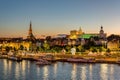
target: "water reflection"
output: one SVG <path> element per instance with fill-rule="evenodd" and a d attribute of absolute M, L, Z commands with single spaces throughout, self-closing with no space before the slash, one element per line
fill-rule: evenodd
<path fill-rule="evenodd" d="M 43 71 L 43 72 L 44 78 L 43 76 L 44 80 L 48 80 L 48 66 L 44 66 Z"/>
<path fill-rule="evenodd" d="M 15 70 L 15 78 L 18 79 L 19 79 L 20 75 L 20 64 L 18 63 L 16 63 Z"/>
<path fill-rule="evenodd" d="M 37 67 L 37 74 L 39 77 L 40 73 L 40 69 L 41 68 Z"/>
<path fill-rule="evenodd" d="M 26 62 L 23 60 L 21 63 L 21 69 L 22 73 L 21 71 L 22 75 L 22 77 L 23 75 L 25 80 L 26 74 L 25 76 L 26 71 Z"/>
<path fill-rule="evenodd" d="M 72 80 L 76 80 L 76 64 L 74 64 L 72 65 L 71 78 Z"/>
<path fill-rule="evenodd" d="M 114 66 L 112 65 L 111 64 L 110 69 L 108 69 L 110 73 L 111 79 L 111 80 L 115 80 L 114 77 L 113 73 L 114 75 Z"/>
<path fill-rule="evenodd" d="M 54 64 L 54 68 L 53 66 L 54 72 L 54 78 L 56 78 L 57 74 L 56 76 L 57 72 L 57 64 Z"/>
<path fill-rule="evenodd" d="M 81 80 L 86 80 L 86 66 L 82 66 L 84 67 L 81 67 Z"/>
<path fill-rule="evenodd" d="M 7 75 L 7 71 L 11 69 L 8 69 L 9 65 L 8 66 L 7 60 L 3 60 L 4 71 L 3 69 L 4 73 L 4 75 L 8 76 Z M 11 65 L 10 64 L 10 66 L 11 66 Z"/>
<path fill-rule="evenodd" d="M 108 78 L 108 74 L 107 76 L 108 70 L 108 64 L 101 64 L 100 69 L 100 76 L 102 80 L 107 80 Z"/>
<path fill-rule="evenodd" d="M 93 80 L 92 75 L 93 75 L 92 71 L 93 73 L 93 67 L 91 63 L 89 66 L 89 70 L 90 80 Z"/>
<path fill-rule="evenodd" d="M 28 60 L 24 61 L 23 59 L 23 61 L 18 63 L 18 62 L 8 60 L 4 59 L 1 59 L 0 62 L 0 80 L 119 80 L 120 78 L 120 73 L 119 69 L 120 71 L 120 66 L 119 66 L 115 64 L 80 64 L 72 63 L 74 64 L 69 63 L 65 63 L 59 62 L 51 64 L 53 65 L 42 66 L 38 66 L 37 67 L 36 62 L 26 61 Z"/>

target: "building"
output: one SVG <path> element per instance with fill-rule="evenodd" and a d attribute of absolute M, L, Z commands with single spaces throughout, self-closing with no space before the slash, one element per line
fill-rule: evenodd
<path fill-rule="evenodd" d="M 32 31 L 32 25 L 30 21 L 29 31 L 28 29 L 28 35 L 26 39 L 20 38 L 22 37 L 18 38 L 0 38 L 0 43 L 2 44 L 0 44 L 4 50 L 7 46 L 8 47 L 12 49 L 10 50 L 18 50 L 22 48 L 20 47 L 24 47 L 21 49 L 27 50 L 27 51 L 36 49 L 36 39 L 33 34 Z"/>
<path fill-rule="evenodd" d="M 81 28 L 80 26 L 80 28 L 77 32 L 77 30 L 71 30 L 70 33 L 69 37 L 70 41 L 69 39 L 69 44 L 73 44 L 72 43 L 76 44 L 76 41 L 79 40 L 78 42 L 79 42 L 83 45 L 88 42 L 85 41 L 92 40 L 94 41 L 96 45 L 106 45 L 106 40 L 107 42 L 106 36 L 106 32 L 105 34 L 103 28 L 101 25 L 100 31 L 97 33 L 84 33 Z"/>
<path fill-rule="evenodd" d="M 36 38 L 34 36 L 32 32 L 32 23 L 30 22 L 29 30 L 28 33 L 27 40 L 30 41 L 36 41 Z"/>
<path fill-rule="evenodd" d="M 101 27 L 101 28 L 99 32 L 99 38 L 104 39 L 106 39 L 106 32 L 105 34 L 102 26 Z"/>
<path fill-rule="evenodd" d="M 77 32 L 77 30 L 71 30 L 70 33 L 69 39 L 78 39 L 79 37 L 80 36 L 84 34 L 84 33 L 81 28 L 80 26 L 80 28 Z"/>

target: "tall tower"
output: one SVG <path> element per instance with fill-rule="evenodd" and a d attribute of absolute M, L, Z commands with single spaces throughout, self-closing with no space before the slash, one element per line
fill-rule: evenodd
<path fill-rule="evenodd" d="M 104 34 L 104 31 L 102 25 L 99 33 L 101 34 Z"/>
<path fill-rule="evenodd" d="M 78 31 L 78 34 L 81 35 L 83 34 L 81 27 L 80 27 Z"/>
<path fill-rule="evenodd" d="M 28 35 L 32 35 L 32 24 L 30 20 L 30 25 Z"/>
<path fill-rule="evenodd" d="M 28 34 L 27 39 L 31 41 L 35 41 L 36 40 L 32 32 L 32 24 L 30 20 L 30 24 Z"/>
<path fill-rule="evenodd" d="M 106 38 L 106 34 L 104 33 L 103 26 L 101 26 L 101 28 L 99 32 L 99 37 L 105 39 Z"/>

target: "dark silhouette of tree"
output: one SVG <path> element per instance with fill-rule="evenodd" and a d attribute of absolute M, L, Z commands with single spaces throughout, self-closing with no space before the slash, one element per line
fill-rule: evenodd
<path fill-rule="evenodd" d="M 24 46 L 22 45 L 21 44 L 19 49 L 21 50 L 24 50 Z"/>
<path fill-rule="evenodd" d="M 109 41 L 116 40 L 120 40 L 120 36 L 119 35 L 115 35 L 113 34 L 107 37 L 108 42 Z"/>
<path fill-rule="evenodd" d="M 6 46 L 5 49 L 8 53 L 10 51 L 10 47 Z"/>

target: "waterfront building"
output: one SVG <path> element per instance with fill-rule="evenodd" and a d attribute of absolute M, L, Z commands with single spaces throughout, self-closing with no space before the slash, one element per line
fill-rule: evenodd
<path fill-rule="evenodd" d="M 27 38 L 26 39 L 20 38 L 22 37 L 18 38 L 0 38 L 0 42 L 2 46 L 3 50 L 4 49 L 7 47 L 9 47 L 11 51 L 12 50 L 14 49 L 17 50 L 22 49 L 30 51 L 29 50 L 37 49 L 36 48 L 36 39 L 33 34 L 32 31 L 32 24 L 30 21 L 30 24 Z M 24 48 L 21 48 L 22 47 Z"/>
<path fill-rule="evenodd" d="M 106 39 L 106 33 L 104 33 L 103 26 L 101 26 L 101 28 L 99 32 L 99 38 Z"/>
<path fill-rule="evenodd" d="M 32 24 L 30 20 L 30 24 L 28 33 L 27 40 L 26 38 L 23 46 L 26 46 L 29 51 L 34 51 L 36 48 L 37 47 L 36 42 L 37 42 L 35 37 L 32 32 Z"/>
<path fill-rule="evenodd" d="M 36 41 L 36 38 L 34 36 L 32 32 L 32 23 L 30 22 L 29 30 L 28 33 L 27 40 L 30 41 Z"/>
<path fill-rule="evenodd" d="M 103 28 L 101 25 L 100 31 L 97 33 L 84 33 L 81 28 L 80 26 L 80 28 L 77 32 L 77 30 L 71 30 L 70 33 L 69 37 L 70 41 L 69 39 L 69 45 L 73 43 L 75 45 L 76 45 L 76 41 L 78 41 L 79 40 L 82 46 L 83 45 L 85 44 L 87 40 L 89 40 L 93 39 L 96 45 L 105 45 L 107 40 L 106 39 L 106 32 L 105 34 Z M 78 42 L 77 43 L 78 45 Z"/>
<path fill-rule="evenodd" d="M 80 26 L 79 30 L 71 30 L 70 32 L 69 39 L 78 39 L 79 37 L 80 36 L 84 34 L 84 33 L 81 28 Z"/>
<path fill-rule="evenodd" d="M 77 35 L 78 34 L 77 30 L 72 30 L 71 29 L 69 38 L 72 39 L 77 39 L 78 38 Z"/>

